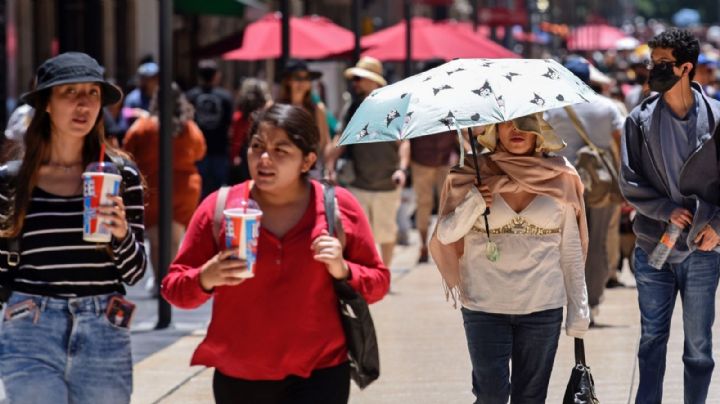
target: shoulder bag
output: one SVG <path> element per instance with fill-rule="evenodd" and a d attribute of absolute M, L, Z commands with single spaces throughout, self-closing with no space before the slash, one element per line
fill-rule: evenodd
<path fill-rule="evenodd" d="M 380 369 L 378 343 L 373 321 L 368 304 L 363 297 L 344 280 L 334 280 L 334 286 L 338 299 L 341 322 L 345 333 L 351 369 L 351 377 L 362 390 L 379 377 Z M 329 234 L 334 237 L 338 233 L 343 233 L 341 227 L 342 225 L 337 214 L 335 188 L 331 185 L 323 184 L 325 211 Z"/>
<path fill-rule="evenodd" d="M 584 195 L 588 206 L 595 208 L 601 208 L 623 200 L 620 190 L 616 163 L 612 154 L 598 147 L 592 142 L 572 106 L 566 106 L 565 109 L 571 121 L 586 145 L 578 150 L 574 164 L 577 170 L 585 189 Z"/>

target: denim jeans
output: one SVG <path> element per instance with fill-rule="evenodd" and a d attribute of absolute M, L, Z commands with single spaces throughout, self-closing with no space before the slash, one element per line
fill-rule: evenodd
<path fill-rule="evenodd" d="M 549 381 L 558 344 L 562 321 L 563 309 L 559 308 L 521 315 L 494 314 L 462 308 L 462 312 L 472 367 L 473 392 L 476 398 L 475 404 L 507 404 L 509 396 L 513 404 L 527 403 L 538 404 L 545 402 Z M 512 377 L 509 371 L 509 361 L 512 361 Z"/>
<path fill-rule="evenodd" d="M 684 344 L 683 360 L 684 366 L 684 400 L 686 404 L 705 403 L 714 366 L 712 355 L 712 327 L 715 315 L 715 298 L 720 271 L 720 253 L 695 251 L 680 264 L 665 264 L 661 271 L 648 266 L 648 256 L 641 248 L 635 248 L 635 273 L 641 317 L 642 331 L 638 355 L 640 375 L 636 404 L 661 403 L 663 390 L 663 381 L 666 364 L 667 343 L 669 338 L 671 319 L 678 291 L 682 301 L 683 316 Z"/>
<path fill-rule="evenodd" d="M 132 364 L 129 329 L 115 326 L 104 316 L 109 295 L 65 299 L 30 295 L 14 292 L 8 303 L 8 311 L 16 304 L 31 300 L 37 309 L 4 321 L 0 333 L 0 375 L 4 383 L 9 404 L 34 404 L 129 403 L 132 390 Z"/>
<path fill-rule="evenodd" d="M 199 161 L 196 165 L 202 178 L 202 193 L 201 198 L 203 199 L 208 195 L 227 183 L 230 168 L 228 156 L 224 155 L 206 155 L 203 160 Z"/>

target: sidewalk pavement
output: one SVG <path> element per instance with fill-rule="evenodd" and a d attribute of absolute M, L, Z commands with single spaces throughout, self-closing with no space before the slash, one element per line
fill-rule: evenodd
<path fill-rule="evenodd" d="M 361 392 L 353 383 L 350 404 L 419 403 L 472 403 L 470 365 L 460 312 L 445 301 L 439 274 L 433 264 L 414 265 L 417 255 L 417 243 L 407 247 L 397 247 L 394 268 L 407 268 L 394 271 L 391 293 L 383 300 L 371 307 L 378 334 L 382 369 L 380 379 Z M 599 326 L 590 330 L 585 339 L 586 355 L 595 380 L 598 397 L 603 404 L 627 403 L 637 386 L 637 372 L 635 368 L 635 353 L 640 330 L 636 291 L 633 286 L 607 290 L 605 301 L 596 320 Z M 188 366 L 190 355 L 203 338 L 204 330 L 200 328 L 135 364 L 133 403 L 212 403 L 212 369 Z M 682 351 L 683 347 L 682 320 L 678 299 L 669 343 L 664 403 L 681 403 L 683 383 Z M 547 403 L 561 403 L 567 381 L 574 363 L 573 340 L 562 334 L 554 366 Z M 709 403 L 720 403 L 720 382 L 711 384 Z M 720 350 L 719 331 L 715 326 L 714 345 L 716 359 Z M 635 285 L 632 277 L 626 269 L 620 279 L 629 285 Z"/>

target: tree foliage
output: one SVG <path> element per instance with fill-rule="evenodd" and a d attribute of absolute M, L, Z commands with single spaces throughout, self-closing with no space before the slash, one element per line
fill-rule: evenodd
<path fill-rule="evenodd" d="M 719 2 L 714 0 L 664 0 L 660 1 L 656 0 L 635 0 L 636 9 L 639 14 L 647 18 L 653 18 L 662 19 L 671 23 L 673 15 L 680 9 L 685 8 L 697 9 L 700 13 L 702 22 L 710 24 L 718 22 L 719 17 L 718 12 Z"/>

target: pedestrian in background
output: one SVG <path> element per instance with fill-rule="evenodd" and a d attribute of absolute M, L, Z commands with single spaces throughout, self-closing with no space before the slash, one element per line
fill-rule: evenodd
<path fill-rule="evenodd" d="M 319 99 L 313 101 L 312 90 L 312 82 L 318 80 L 322 77 L 322 73 L 318 71 L 313 71 L 309 69 L 306 62 L 301 60 L 290 59 L 284 69 L 280 86 L 280 91 L 277 102 L 298 106 L 306 109 L 312 116 L 320 134 L 320 150 L 324 150 L 330 141 L 330 132 L 326 115 L 327 111 L 323 102 Z M 318 169 L 322 169 L 322 158 L 318 162 Z M 319 175 L 318 178 L 323 176 Z"/>
<path fill-rule="evenodd" d="M 270 93 L 267 85 L 264 81 L 254 78 L 248 78 L 242 81 L 236 104 L 236 110 L 234 113 L 231 128 L 230 151 L 230 156 L 231 165 L 229 183 L 234 185 L 250 179 L 250 175 L 247 160 L 248 142 L 250 129 L 252 125 L 252 117 L 255 112 L 269 105 L 272 101 Z"/>
<path fill-rule="evenodd" d="M 224 206 L 232 207 L 255 201 L 262 212 L 253 278 L 244 279 L 239 276 L 248 269 L 246 260 L 231 257 L 236 250 L 223 248 L 225 237 L 224 225 L 215 235 L 214 226 L 219 193 L 213 193 L 203 201 L 194 215 L 180 251 L 163 282 L 162 294 L 170 303 L 185 309 L 196 308 L 213 297 L 212 317 L 206 337 L 194 354 L 192 363 L 215 368 L 213 390 L 216 403 L 314 403 L 343 404 L 348 402 L 350 377 L 347 348 L 333 282 L 344 279 L 370 303 L 380 300 L 388 292 L 390 274 L 378 255 L 368 222 L 359 204 L 347 190 L 336 188 L 337 206 L 342 229 L 337 238 L 328 235 L 323 185 L 309 178 L 309 172 L 317 158 L 320 136 L 313 118 L 303 108 L 282 104 L 275 104 L 258 115 L 251 132 L 248 160 L 252 179 L 230 189 Z"/>
<path fill-rule="evenodd" d="M 123 153 L 110 145 L 104 137 L 101 108 L 119 101 L 123 95 L 119 89 L 103 79 L 103 68 L 93 59 L 84 53 L 63 53 L 44 62 L 37 71 L 37 88 L 21 97 L 37 110 L 25 135 L 26 152 L 16 175 L 11 175 L 11 166 L 1 167 L 0 200 L 0 285 L 12 291 L 7 306 L 0 335 L 0 372 L 9 403 L 129 403 L 132 390 L 132 364 L 129 323 L 133 305 L 122 298 L 126 284 L 132 285 L 143 277 L 147 261 L 143 246 L 143 190 L 141 177 L 136 167 Z M 88 164 L 97 161 L 102 145 L 106 145 L 106 161 L 123 159 L 120 196 L 110 197 L 114 205 L 98 209 L 98 219 L 113 233 L 109 245 L 83 241 L 83 171 Z"/>
<path fill-rule="evenodd" d="M 205 138 L 193 119 L 194 110 L 177 84 L 173 83 L 171 89 L 172 113 L 172 126 L 171 131 L 173 152 L 172 153 L 172 213 L 170 255 L 175 257 L 183 235 L 193 213 L 199 202 L 202 186 L 202 180 L 195 164 L 204 157 L 206 150 Z M 146 288 L 156 296 L 155 280 L 159 280 L 159 230 L 158 226 L 160 204 L 159 197 L 160 191 L 158 149 L 160 141 L 160 109 L 157 90 L 150 104 L 150 117 L 140 117 L 127 132 L 124 148 L 134 157 L 140 170 L 147 180 L 148 190 L 147 209 L 145 217 L 146 233 L 150 243 L 151 259 L 154 277 L 148 283 Z"/>
<path fill-rule="evenodd" d="M 136 74 L 138 82 L 138 86 L 127 94 L 123 102 L 122 115 L 124 122 L 124 128 L 129 128 L 136 119 L 143 116 L 147 116 L 153 95 L 159 86 L 159 65 L 151 60 L 140 65 L 137 70 Z"/>
<path fill-rule="evenodd" d="M 619 195 L 619 189 L 616 189 L 618 200 L 607 199 L 593 204 L 586 199 L 585 204 L 589 236 L 588 258 L 585 264 L 585 276 L 593 324 L 603 298 L 607 283 L 617 266 L 617 261 L 610 262 L 611 250 L 620 249 L 618 244 L 609 245 L 609 232 L 613 231 L 619 234 L 619 218 L 621 201 Z M 575 113 L 579 124 L 592 142 L 610 156 L 614 156 L 613 145 L 618 143 L 623 125 L 623 118 L 614 102 L 607 97 L 599 94 L 589 102 L 574 105 L 570 107 Z M 578 151 L 586 145 L 571 117 L 563 107 L 546 112 L 544 117 L 559 136 L 567 142 L 567 147 L 558 152 L 574 164 L 578 158 Z M 586 60 L 576 57 L 570 57 L 564 66 L 585 83 L 590 85 L 590 66 Z M 615 226 L 610 226 L 614 218 L 618 219 Z M 617 256 L 614 250 L 612 255 Z"/>
<path fill-rule="evenodd" d="M 397 214 L 401 200 L 401 192 L 407 179 L 410 161 L 410 145 L 408 141 L 355 144 L 349 147 L 337 147 L 337 141 L 326 148 L 326 157 L 328 176 L 332 181 L 336 181 L 335 161 L 347 151 L 348 158 L 354 168 L 355 177 L 348 188 L 359 201 L 369 219 L 375 239 L 380 245 L 381 255 L 386 266 L 391 267 L 394 249 L 397 239 Z M 364 98 L 370 95 L 372 91 L 388 84 L 382 75 L 382 63 L 371 57 L 362 57 L 355 66 L 345 70 L 345 77 L 351 81 L 357 97 L 345 116 L 344 122 L 346 126 Z"/>
<path fill-rule="evenodd" d="M 539 113 L 486 127 L 477 140 L 491 152 L 478 156 L 483 185 L 478 187 L 474 159 L 469 155 L 463 167 L 455 166 L 446 179 L 441 198 L 438 224 L 430 246 L 432 255 L 448 288 L 460 301 L 472 367 L 473 392 L 477 403 L 501 403 L 514 402 L 541 403 L 545 401 L 561 329 L 563 306 L 567 304 L 566 334 L 581 339 L 589 327 L 589 315 L 584 264 L 588 243 L 581 183 L 576 171 L 563 157 L 545 155 L 565 146 Z M 491 213 L 483 218 L 486 208 L 491 208 Z M 485 219 L 490 229 L 486 235 Z"/>
<path fill-rule="evenodd" d="M 202 199 L 228 182 L 229 170 L 229 131 L 232 120 L 233 110 L 233 104 L 232 95 L 220 85 L 222 78 L 216 62 L 212 60 L 201 60 L 198 64 L 199 84 L 186 93 L 187 100 L 195 107 L 195 121 L 205 137 L 205 142 L 207 146 L 207 152 L 204 158 L 197 164 L 202 180 Z"/>
<path fill-rule="evenodd" d="M 436 199 L 436 195 L 439 197 L 443 184 L 451 166 L 451 160 L 454 156 L 457 162 L 456 152 L 459 146 L 454 131 L 430 136 L 424 136 L 412 139 L 410 143 L 411 169 L 412 183 L 416 198 L 417 206 L 415 223 L 420 236 L 419 263 L 428 263 L 428 231 L 432 214 Z M 444 60 L 435 60 L 427 63 L 423 71 L 427 71 L 443 64 Z"/>
<path fill-rule="evenodd" d="M 692 81 L 699 56 L 699 42 L 689 31 L 672 28 L 659 34 L 648 43 L 651 49 L 650 89 L 659 93 L 649 97 L 633 110 L 626 121 L 622 142 L 621 188 L 626 200 L 638 211 L 633 228 L 637 237 L 634 260 L 642 329 L 639 350 L 639 381 L 636 403 L 657 403 L 662 401 L 667 348 L 673 309 L 679 291 L 682 302 L 684 338 L 684 395 L 686 403 L 702 403 L 706 401 L 714 366 L 712 354 L 712 328 L 715 317 L 715 301 L 720 271 L 720 235 L 720 165 L 715 138 L 720 120 L 720 103 L 706 96 L 698 84 Z M 649 256 L 670 224 L 682 229 L 665 264 L 658 270 L 649 265 Z"/>

